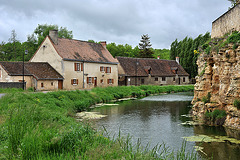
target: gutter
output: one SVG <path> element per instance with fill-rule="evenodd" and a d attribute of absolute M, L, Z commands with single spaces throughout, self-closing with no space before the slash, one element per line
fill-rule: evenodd
<path fill-rule="evenodd" d="M 117 62 L 106 62 L 92 61 L 88 61 L 73 59 L 63 58 L 63 60 L 68 61 L 73 61 L 82 62 L 91 63 L 95 63 L 108 64 L 113 64 L 117 65 L 119 63 Z"/>

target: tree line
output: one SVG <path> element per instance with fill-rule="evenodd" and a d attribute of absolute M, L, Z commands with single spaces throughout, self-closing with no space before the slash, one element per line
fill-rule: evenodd
<path fill-rule="evenodd" d="M 58 30 L 58 36 L 61 38 L 65 38 L 72 39 L 73 37 L 72 31 L 68 31 L 66 27 L 58 27 L 58 25 L 39 24 L 33 32 L 32 34 L 27 36 L 27 41 L 25 42 L 21 42 L 17 39 L 17 35 L 15 31 L 16 30 L 12 30 L 11 36 L 8 41 L 9 42 L 2 42 L 0 45 L 0 61 L 22 61 L 23 59 L 23 54 L 27 48 L 28 51 L 28 55 L 25 55 L 25 60 L 27 61 L 31 58 L 45 38 L 49 33 L 49 30 L 54 30 L 52 29 Z M 139 45 L 140 46 L 132 47 L 133 46 L 127 44 L 123 45 L 119 44 L 118 46 L 116 43 L 111 43 L 107 44 L 107 48 L 113 56 L 113 57 L 120 56 L 124 57 L 153 58 L 157 58 L 158 56 L 162 59 L 169 59 L 169 50 L 167 49 L 152 49 L 150 41 L 150 36 L 149 38 L 147 34 L 146 35 L 142 35 Z M 89 42 L 100 43 L 93 40 L 89 40 Z"/>
<path fill-rule="evenodd" d="M 187 37 L 180 41 L 176 40 L 172 42 L 170 50 L 168 49 L 154 49 L 151 47 L 150 38 L 147 34 L 141 36 L 140 42 L 138 46 L 134 47 L 130 45 L 126 44 L 124 45 L 120 44 L 112 43 L 107 44 L 107 48 L 114 58 L 115 57 L 119 56 L 124 57 L 149 58 L 157 58 L 171 60 L 169 59 L 175 60 L 176 56 L 180 57 L 180 63 L 186 71 L 190 74 L 191 78 L 194 78 L 197 74 L 197 67 L 196 63 L 197 57 L 196 51 L 197 52 L 199 46 L 203 45 L 206 41 L 210 39 L 210 33 L 208 32 L 204 35 L 200 35 L 194 39 Z M 27 48 L 29 54 L 24 56 L 26 61 L 27 61 L 31 58 L 45 38 L 49 34 L 49 30 L 57 29 L 60 38 L 65 38 L 72 39 L 73 37 L 72 31 L 68 31 L 66 27 L 59 27 L 56 25 L 50 25 L 45 24 L 41 25 L 38 25 L 36 29 L 34 30 L 32 34 L 27 36 L 27 41 L 22 43 L 17 39 L 17 35 L 14 29 L 11 34 L 8 43 L 2 42 L 0 45 L 0 61 L 23 61 L 23 54 Z M 89 42 L 100 43 L 93 40 L 89 40 Z"/>
<path fill-rule="evenodd" d="M 49 33 L 49 30 L 53 30 L 54 29 L 58 30 L 59 37 L 62 38 L 67 38 L 72 39 L 73 37 L 72 31 L 68 31 L 66 27 L 58 27 L 58 25 L 51 25 L 43 24 L 41 25 L 39 24 L 32 34 L 27 36 L 27 41 L 25 42 L 21 42 L 17 39 L 17 35 L 15 30 L 12 30 L 11 35 L 7 43 L 2 41 L 0 45 L 0 61 L 22 61 L 23 59 L 23 53 L 27 50 L 28 50 L 28 54 L 24 56 L 25 61 L 31 60 L 30 59 L 36 51 L 45 38 Z"/>
<path fill-rule="evenodd" d="M 179 41 L 176 39 L 173 43 L 172 41 L 170 52 L 170 59 L 174 60 L 177 57 L 179 57 L 181 66 L 185 69 L 187 73 L 189 73 L 191 78 L 193 78 L 198 75 L 197 69 L 198 71 L 198 67 L 196 63 L 198 56 L 198 48 L 211 39 L 211 36 L 209 32 L 208 32 L 204 35 L 200 34 L 197 38 L 194 39 L 189 37 L 185 37 L 183 40 Z"/>

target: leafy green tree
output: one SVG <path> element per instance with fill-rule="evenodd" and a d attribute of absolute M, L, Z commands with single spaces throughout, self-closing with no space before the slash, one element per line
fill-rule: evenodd
<path fill-rule="evenodd" d="M 180 63 L 185 70 L 189 73 L 191 78 L 195 78 L 195 77 L 197 74 L 198 67 L 196 63 L 198 56 L 198 48 L 205 43 L 211 39 L 211 36 L 209 32 L 208 32 L 204 35 L 200 35 L 196 38 L 194 39 L 186 37 L 181 41 L 178 42 L 177 39 L 173 42 L 172 41 L 170 52 L 170 59 L 175 60 L 175 57 L 178 56 L 180 57 Z"/>
<path fill-rule="evenodd" d="M 154 49 L 154 58 L 158 58 L 158 55 L 160 59 L 163 59 L 170 60 L 170 50 L 168 49 Z"/>
<path fill-rule="evenodd" d="M 153 58 L 153 55 L 154 53 L 152 49 L 151 51 L 152 47 L 151 49 L 150 36 L 149 38 L 148 34 L 144 35 L 142 35 L 141 38 L 139 45 L 139 51 L 140 49 L 139 56 L 139 57 L 144 58 Z"/>
<path fill-rule="evenodd" d="M 178 55 L 179 57 L 177 49 L 178 45 L 178 40 L 176 39 L 173 43 L 172 41 L 170 52 L 170 59 L 174 60 Z"/>
<path fill-rule="evenodd" d="M 58 36 L 61 38 L 65 38 L 72 39 L 73 37 L 72 31 L 68 31 L 66 27 L 60 27 L 60 30 L 58 26 L 59 25 L 55 25 L 41 24 L 43 25 L 38 24 L 38 26 L 34 31 L 34 33 L 37 37 L 38 41 L 38 45 L 40 45 L 47 35 L 49 35 L 49 31 L 52 30 L 58 30 Z"/>

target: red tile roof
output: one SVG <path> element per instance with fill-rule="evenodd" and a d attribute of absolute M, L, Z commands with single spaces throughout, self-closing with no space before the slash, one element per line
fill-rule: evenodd
<path fill-rule="evenodd" d="M 24 75 L 29 76 L 33 76 L 38 80 L 48 80 L 55 79 L 53 80 L 63 79 L 63 76 L 58 73 L 51 65 L 46 62 L 25 62 L 24 65 Z M 23 74 L 23 63 L 21 62 L 0 62 L 0 64 L 7 73 L 11 76 L 22 76 Z"/>
<path fill-rule="evenodd" d="M 83 41 L 78 40 L 66 39 L 62 38 L 58 38 L 58 44 L 53 44 L 57 51 L 60 56 L 65 60 L 72 60 L 89 62 L 106 63 L 112 63 L 116 64 L 118 63 L 113 57 L 108 50 L 104 48 L 101 44 Z"/>
<path fill-rule="evenodd" d="M 124 70 L 126 76 L 148 76 L 149 72 L 148 74 L 149 70 L 152 76 L 175 76 L 176 74 L 174 73 L 177 68 L 177 74 L 180 76 L 189 76 L 189 74 L 184 70 L 182 66 L 178 64 L 175 60 L 165 60 L 146 58 L 137 58 L 121 57 L 117 57 L 117 59 Z"/>

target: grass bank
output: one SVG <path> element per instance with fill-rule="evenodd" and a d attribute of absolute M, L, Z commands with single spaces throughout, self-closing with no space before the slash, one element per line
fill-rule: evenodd
<path fill-rule="evenodd" d="M 177 151 L 173 152 L 163 145 L 157 146 L 150 150 L 141 148 L 140 143 L 135 146 L 129 143 L 129 138 L 118 137 L 114 139 L 104 136 L 104 134 L 94 130 L 86 123 L 76 122 L 74 117 L 76 112 L 88 109 L 93 104 L 104 102 L 108 102 L 115 99 L 127 97 L 140 97 L 152 94 L 156 94 L 165 92 L 192 91 L 194 86 L 131 86 L 127 87 L 96 88 L 90 91 L 61 91 L 55 92 L 30 94 L 25 92 L 21 93 L 10 93 L 0 99 L 0 159 L 74 159 L 196 159 L 196 154 L 190 154 L 185 152 L 184 146 Z"/>

